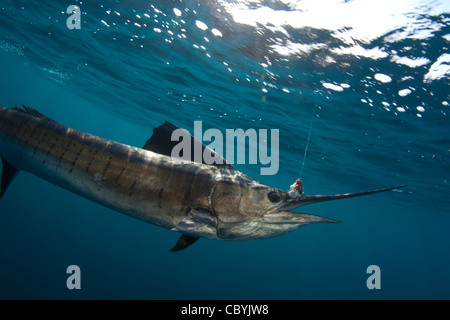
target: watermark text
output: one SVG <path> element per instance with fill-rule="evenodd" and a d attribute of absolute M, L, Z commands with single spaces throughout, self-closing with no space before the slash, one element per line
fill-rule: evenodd
<path fill-rule="evenodd" d="M 230 164 L 258 164 L 258 159 L 260 164 L 266 166 L 260 168 L 261 175 L 273 175 L 277 173 L 279 168 L 279 129 L 270 129 L 270 156 L 268 145 L 269 138 L 267 129 L 261 129 L 257 130 L 250 128 L 245 131 L 242 129 L 226 129 L 225 137 L 220 130 L 212 128 L 203 132 L 202 121 L 194 121 L 194 139 L 198 140 L 192 144 L 192 139 L 190 133 L 184 129 L 177 129 L 172 132 L 171 140 L 180 142 L 173 147 L 171 154 L 172 158 L 176 159 L 191 160 L 208 164 L 223 164 L 225 160 L 221 157 L 226 150 L 226 161 Z M 209 147 L 202 150 L 202 143 Z"/>

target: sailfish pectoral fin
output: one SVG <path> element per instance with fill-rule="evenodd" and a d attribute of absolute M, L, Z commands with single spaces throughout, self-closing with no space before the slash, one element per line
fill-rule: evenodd
<path fill-rule="evenodd" d="M 207 208 L 198 208 L 194 209 L 190 209 L 186 217 L 179 222 L 176 227 L 175 227 L 170 230 L 176 231 L 184 233 L 179 239 L 177 243 L 170 251 L 173 252 L 179 251 L 186 248 L 191 245 L 199 239 L 199 237 L 211 238 L 211 236 L 215 236 L 216 232 L 217 222 L 212 212 Z"/>
<path fill-rule="evenodd" d="M 170 248 L 170 252 L 176 252 L 184 249 L 188 247 L 194 243 L 200 238 L 192 236 L 184 234 L 182 234 L 175 246 L 171 249 Z"/>

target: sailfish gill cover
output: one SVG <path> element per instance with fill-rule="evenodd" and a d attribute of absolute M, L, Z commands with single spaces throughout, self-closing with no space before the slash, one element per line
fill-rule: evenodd
<path fill-rule="evenodd" d="M 343 223 L 309 226 L 280 237 L 257 241 L 231 242 L 205 240 L 178 254 L 168 252 L 179 234 L 119 214 L 22 171 L 12 183 L 0 202 L 0 299 L 106 298 L 173 299 L 450 299 L 449 208 L 450 141 L 449 137 L 450 5 L 448 1 L 401 0 L 251 1 L 136 1 L 72 1 L 79 9 L 79 29 L 66 0 L 48 2 L 3 0 L 0 5 L 0 104 L 6 108 L 24 104 L 67 126 L 141 148 L 158 125 L 168 121 L 193 132 L 194 121 L 202 121 L 203 132 L 213 127 L 225 135 L 227 129 L 279 130 L 278 171 L 272 175 L 260 175 L 261 161 L 234 163 L 237 169 L 271 187 L 287 190 L 294 180 L 301 177 L 305 194 L 326 194 L 354 192 L 406 184 L 410 187 L 377 195 L 301 207 L 298 211 L 337 219 Z M 76 264 L 81 269 L 81 290 L 68 290 L 66 268 Z M 368 266 L 377 265 L 381 273 L 381 289 L 368 289 Z"/>

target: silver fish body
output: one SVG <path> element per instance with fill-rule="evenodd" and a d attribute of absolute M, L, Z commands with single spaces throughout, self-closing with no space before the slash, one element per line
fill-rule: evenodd
<path fill-rule="evenodd" d="M 19 170 L 26 171 L 57 185 L 127 215 L 183 234 L 172 251 L 181 250 L 195 242 L 199 237 L 226 240 L 246 240 L 267 238 L 285 233 L 311 223 L 337 221 L 312 215 L 285 211 L 306 204 L 321 201 L 338 199 L 391 190 L 392 188 L 360 193 L 328 196 L 305 196 L 268 187 L 239 171 L 225 161 L 223 165 L 210 165 L 187 160 L 172 158 L 168 152 L 171 142 L 170 133 L 177 127 L 167 123 L 154 130 L 154 135 L 143 148 L 139 148 L 104 139 L 90 134 L 72 129 L 56 122 L 33 109 L 27 107 L 11 109 L 0 107 L 0 155 L 3 162 L 0 198 Z"/>

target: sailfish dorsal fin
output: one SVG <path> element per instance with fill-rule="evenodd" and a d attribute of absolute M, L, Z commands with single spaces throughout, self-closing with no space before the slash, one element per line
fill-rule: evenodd
<path fill-rule="evenodd" d="M 147 141 L 143 147 L 143 149 L 147 150 L 164 155 L 168 156 L 172 156 L 172 151 L 174 147 L 178 145 L 181 141 L 172 141 L 172 135 L 174 131 L 181 128 L 167 121 L 166 122 L 153 130 L 153 134 L 151 138 L 147 140 Z M 190 153 L 190 161 L 197 162 L 194 156 L 194 151 L 201 149 L 197 146 L 200 144 L 201 148 L 202 155 L 200 163 L 207 164 L 204 160 L 203 155 L 208 152 L 211 154 L 211 158 L 217 159 L 213 165 L 220 165 L 232 167 L 232 165 L 225 159 L 223 157 L 191 135 L 186 131 L 185 135 L 190 141 L 191 152 Z M 184 158 L 184 156 L 183 159 L 188 160 Z"/>
<path fill-rule="evenodd" d="M 25 113 L 38 118 L 47 120 L 48 121 L 55 122 L 56 124 L 56 121 L 52 119 L 41 113 L 35 109 L 22 105 L 22 108 L 17 106 L 12 108 L 14 110 Z"/>

